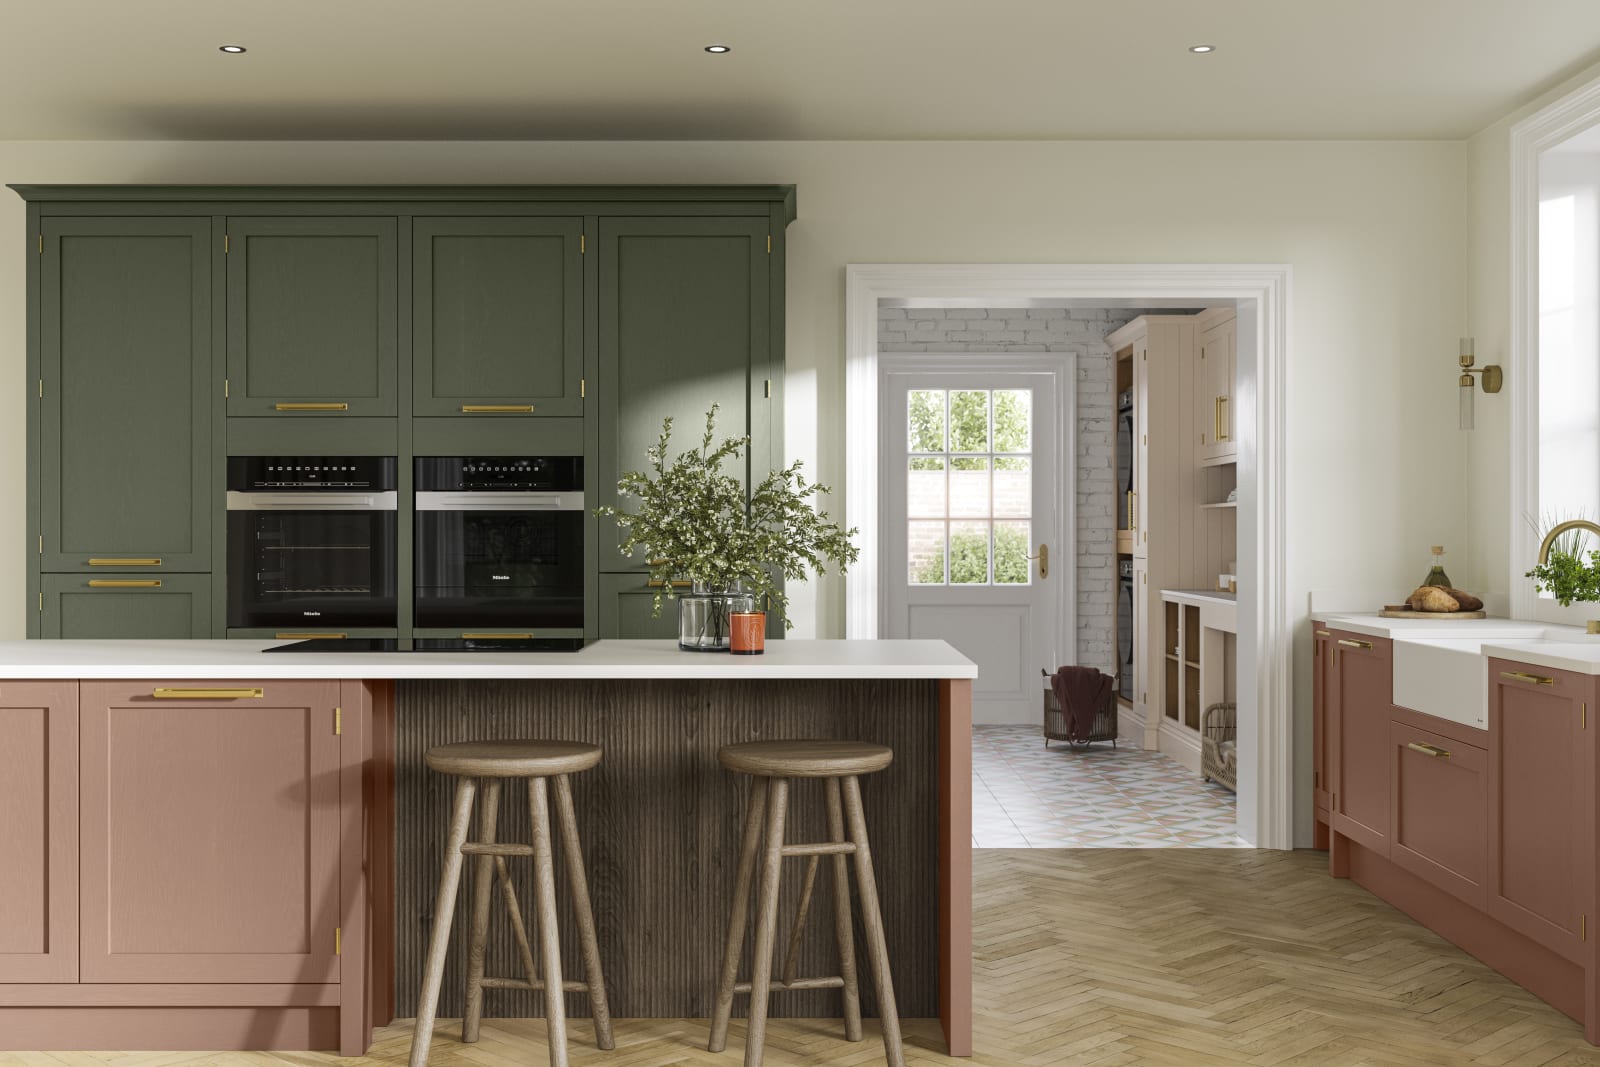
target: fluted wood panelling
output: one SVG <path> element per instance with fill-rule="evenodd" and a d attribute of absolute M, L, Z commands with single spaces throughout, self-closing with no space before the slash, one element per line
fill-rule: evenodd
<path fill-rule="evenodd" d="M 853 739 L 887 744 L 897 755 L 889 770 L 861 779 L 900 1014 L 906 1018 L 937 1015 L 937 872 L 936 685 L 925 680 L 835 681 L 401 681 L 396 691 L 396 1013 L 414 1016 L 455 780 L 426 770 L 422 755 L 431 746 L 455 741 L 522 737 L 567 739 L 598 744 L 606 751 L 600 767 L 572 778 L 612 1015 L 630 1017 L 707 1018 L 711 1013 L 750 779 L 724 771 L 715 759 L 718 746 L 739 741 L 790 738 Z M 837 974 L 838 963 L 831 932 L 832 882 L 820 876 L 799 968 L 801 976 Z M 462 1015 L 467 908 L 474 865 L 469 861 L 458 900 L 439 1016 Z M 822 784 L 813 780 L 791 789 L 788 841 L 824 840 L 826 829 Z M 778 993 L 771 1002 L 774 1016 L 815 1017 L 841 1014 L 838 991 Z M 489 974 L 521 977 L 515 948 L 496 893 L 488 952 Z M 565 978 L 579 977 L 578 942 L 559 849 L 556 858 Z M 500 840 L 530 840 L 525 786 L 517 781 L 501 800 Z M 486 993 L 486 1017 L 542 1015 L 541 994 L 494 989 Z M 780 964 L 806 860 L 789 859 L 785 871 L 775 968 Z M 509 860 L 525 912 L 533 901 L 530 860 Z M 568 994 L 569 1015 L 587 1015 L 587 997 Z M 863 1010 L 876 1013 L 863 967 Z M 866 959 L 857 916 L 857 960 Z"/>

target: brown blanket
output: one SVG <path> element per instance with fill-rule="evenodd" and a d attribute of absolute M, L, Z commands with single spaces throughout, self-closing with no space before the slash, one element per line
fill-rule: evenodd
<path fill-rule="evenodd" d="M 1087 740 L 1092 734 L 1095 717 L 1107 704 L 1112 697 L 1114 678 L 1092 667 L 1062 666 L 1051 678 L 1051 687 L 1065 715 L 1069 737 L 1073 740 Z"/>

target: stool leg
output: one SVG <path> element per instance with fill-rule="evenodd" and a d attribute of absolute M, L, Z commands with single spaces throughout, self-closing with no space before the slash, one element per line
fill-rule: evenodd
<path fill-rule="evenodd" d="M 845 854 L 832 856 L 833 873 L 835 932 L 840 960 L 846 1039 L 853 1042 L 862 1040 L 862 1033 L 858 984 L 850 906 L 848 860 Z M 830 840 L 837 843 L 846 842 L 839 778 L 828 778 L 826 782 L 826 801 Z"/>
<path fill-rule="evenodd" d="M 856 871 L 868 952 L 889 1067 L 904 1067 L 905 1062 L 899 1023 L 866 826 L 863 813 L 858 777 L 852 775 L 842 778 L 843 800 L 850 827 L 851 838 L 855 846 Z"/>
<path fill-rule="evenodd" d="M 460 850 L 467 836 L 476 786 L 475 779 L 464 777 L 458 781 L 452 818 L 444 855 L 444 864 L 434 910 L 434 922 L 430 937 L 422 989 L 420 993 L 409 1063 L 411 1067 L 426 1067 L 435 1021 L 458 886 L 464 857 Z"/>
<path fill-rule="evenodd" d="M 564 991 L 553 870 L 552 841 L 546 778 L 529 779 L 529 799 L 533 836 L 537 922 L 545 997 L 550 1067 L 567 1067 L 568 1062 L 565 1021 Z"/>
<path fill-rule="evenodd" d="M 744 1062 L 747 1067 L 760 1067 L 763 1056 L 779 895 L 788 787 L 788 779 L 772 778 L 769 784 L 770 793 L 766 815 L 766 828 L 756 932 L 752 956 L 751 991 Z"/>
<path fill-rule="evenodd" d="M 480 854 L 474 863 L 469 931 L 468 966 L 462 1034 L 462 1042 L 476 1042 L 479 1038 L 483 1001 L 483 985 L 491 894 L 494 887 L 494 857 Z M 488 844 L 496 843 L 501 784 L 500 779 L 488 779 L 484 785 L 480 804 L 479 841 Z"/>
<path fill-rule="evenodd" d="M 757 852 L 760 844 L 768 793 L 766 778 L 751 776 L 746 818 L 743 830 L 722 968 L 718 985 L 708 1050 L 715 1053 L 724 1051 L 747 922 L 751 886 Z"/>
<path fill-rule="evenodd" d="M 603 1050 L 611 1050 L 615 1048 L 595 926 L 571 790 L 570 775 L 559 775 L 554 780 L 557 812 L 584 967 L 584 980 L 588 988 L 598 1047 Z"/>

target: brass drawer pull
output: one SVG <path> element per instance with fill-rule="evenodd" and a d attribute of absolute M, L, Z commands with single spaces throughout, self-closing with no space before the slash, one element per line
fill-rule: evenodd
<path fill-rule="evenodd" d="M 274 635 L 276 640 L 320 640 L 347 639 L 349 634 L 340 632 L 307 632 L 301 633 L 279 632 Z"/>
<path fill-rule="evenodd" d="M 1327 637 L 1331 636 L 1331 631 L 1320 629 L 1314 631 L 1316 637 Z"/>
<path fill-rule="evenodd" d="M 1538 685 L 1553 685 L 1556 679 L 1520 671 L 1501 671 L 1501 677 L 1510 680 L 1520 681 Z"/>
<path fill-rule="evenodd" d="M 460 410 L 464 413 L 534 413 L 534 405 L 511 405 L 481 404 L 479 405 L 462 405 Z"/>
<path fill-rule="evenodd" d="M 1374 647 L 1372 642 L 1356 640 L 1340 639 L 1336 642 L 1341 646 L 1364 650 L 1370 650 Z"/>
<path fill-rule="evenodd" d="M 104 558 L 92 557 L 87 560 L 87 564 L 92 567 L 137 567 L 160 566 L 163 562 L 161 558 Z"/>
<path fill-rule="evenodd" d="M 126 579 L 122 580 L 108 579 L 90 579 L 86 584 L 91 588 L 154 588 L 162 586 L 162 581 L 155 579 Z"/>
<path fill-rule="evenodd" d="M 665 587 L 669 585 L 674 588 L 686 588 L 692 585 L 691 580 L 671 580 L 670 582 L 660 579 L 651 579 L 646 583 L 647 587 L 652 589 Z"/>
<path fill-rule="evenodd" d="M 258 699 L 264 697 L 264 690 L 260 688 L 194 688 L 158 687 L 152 690 L 152 697 L 159 699 Z"/>
<path fill-rule="evenodd" d="M 1423 742 L 1411 742 L 1406 746 L 1411 750 L 1418 752 L 1431 758 L 1449 758 L 1451 755 L 1450 751 Z"/>
<path fill-rule="evenodd" d="M 510 633 L 496 632 L 492 633 L 485 632 L 481 633 L 461 633 L 462 640 L 533 640 L 535 635 L 531 633 Z"/>
<path fill-rule="evenodd" d="M 346 411 L 350 408 L 348 402 L 294 402 L 292 403 L 276 403 L 273 407 L 278 411 Z"/>

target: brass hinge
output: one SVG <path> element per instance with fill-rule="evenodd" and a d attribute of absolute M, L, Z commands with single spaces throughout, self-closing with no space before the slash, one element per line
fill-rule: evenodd
<path fill-rule="evenodd" d="M 586 254 L 586 234 L 580 234 L 580 255 Z"/>
<path fill-rule="evenodd" d="M 225 233 L 224 236 L 224 251 L 225 255 L 229 253 L 230 248 L 229 235 Z"/>
<path fill-rule="evenodd" d="M 770 255 L 772 251 L 772 237 L 769 233 L 767 236 L 767 253 Z"/>
<path fill-rule="evenodd" d="M 766 379 L 764 383 L 764 397 L 769 398 L 771 397 L 771 379 Z"/>
<path fill-rule="evenodd" d="M 334 726 L 333 733 L 336 735 L 342 735 L 342 707 L 335 706 L 334 711 Z"/>
<path fill-rule="evenodd" d="M 342 927 L 336 927 L 335 936 L 335 956 L 342 955 Z"/>
<path fill-rule="evenodd" d="M 1580 941 L 1586 941 L 1586 914 L 1580 914 Z"/>
<path fill-rule="evenodd" d="M 580 378 L 580 398 L 586 398 L 586 378 Z"/>
<path fill-rule="evenodd" d="M 38 381 L 38 396 L 42 399 L 44 395 L 43 388 L 43 380 L 41 377 Z"/>
<path fill-rule="evenodd" d="M 1586 701 L 1580 704 L 1580 729 L 1586 729 Z"/>
<path fill-rule="evenodd" d="M 44 240 L 42 232 L 38 236 L 38 253 L 42 255 L 44 248 Z"/>
<path fill-rule="evenodd" d="M 42 545 L 42 534 L 38 536 L 38 553 L 42 555 L 43 546 Z"/>
<path fill-rule="evenodd" d="M 42 614 L 43 606 L 43 596 L 42 591 L 38 595 L 38 611 Z"/>

